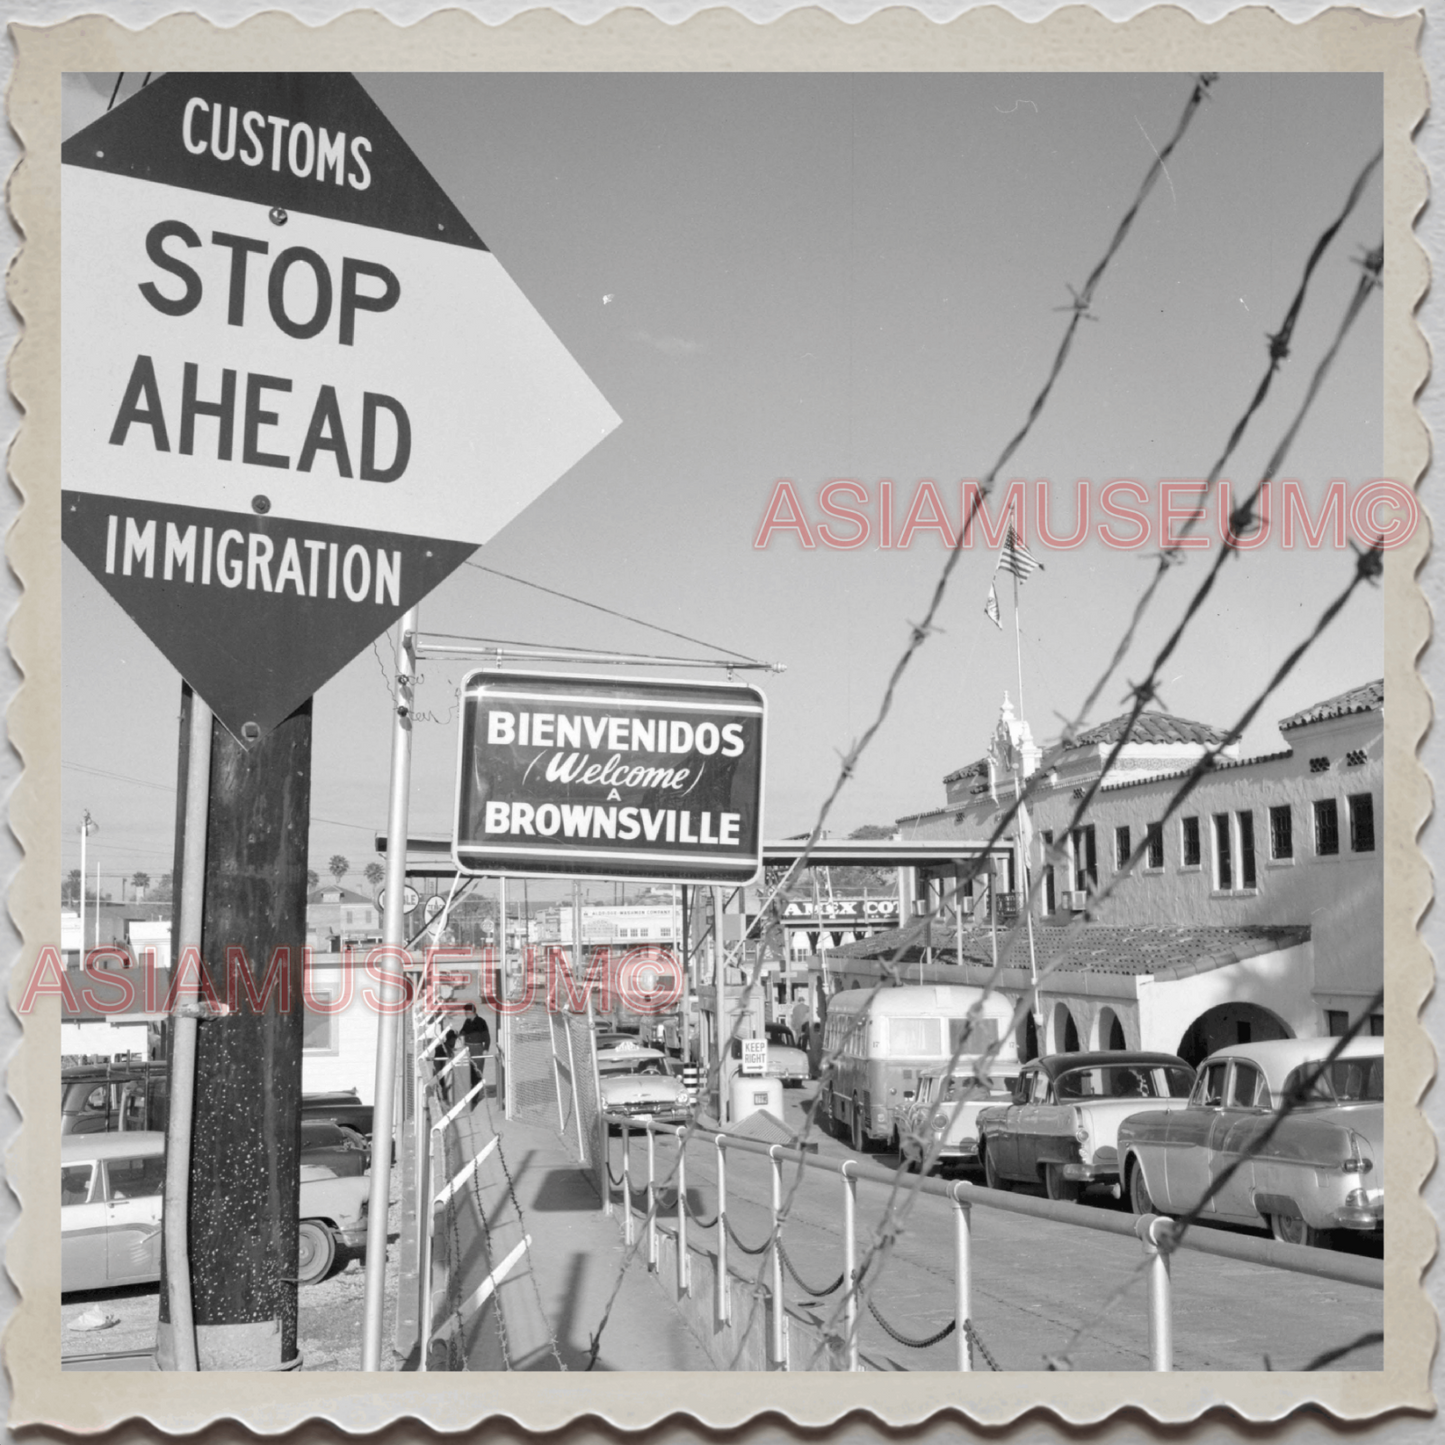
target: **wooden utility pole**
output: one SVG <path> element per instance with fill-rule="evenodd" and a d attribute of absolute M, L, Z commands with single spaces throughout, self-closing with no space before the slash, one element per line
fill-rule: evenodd
<path fill-rule="evenodd" d="M 234 1012 L 200 1021 L 196 1050 L 189 1192 L 188 1253 L 199 1369 L 278 1369 L 295 1362 L 303 993 L 311 758 L 312 708 L 310 699 L 266 735 L 246 745 L 217 725 L 212 740 L 201 951 L 210 988 L 223 1003 L 227 996 L 228 959 L 243 957 L 262 1005 L 255 1009 L 238 983 Z M 164 1369 L 174 1363 L 166 1285 L 162 1280 L 157 1355 Z M 180 785 L 187 779 L 191 692 L 182 693 Z M 184 887 L 183 840 L 178 837 L 173 869 L 175 897 Z M 262 990 L 273 964 L 276 971 L 268 993 Z"/>

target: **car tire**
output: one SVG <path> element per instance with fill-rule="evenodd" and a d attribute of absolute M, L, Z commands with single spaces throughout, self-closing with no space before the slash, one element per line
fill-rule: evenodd
<path fill-rule="evenodd" d="M 1326 1242 L 1326 1231 L 1310 1226 L 1300 1216 L 1275 1214 L 1269 1216 L 1272 1237 L 1279 1242 L 1314 1247 L 1322 1247 Z"/>
<path fill-rule="evenodd" d="M 982 1140 L 980 1146 L 980 1152 L 982 1156 L 985 1181 L 988 1188 L 1006 1192 L 1012 1189 L 1012 1182 L 999 1173 L 994 1163 L 992 1152 Z"/>
<path fill-rule="evenodd" d="M 318 1282 L 326 1276 L 335 1260 L 336 1248 L 334 1236 L 326 1224 L 317 1220 L 302 1220 L 299 1226 L 298 1236 L 298 1262 L 297 1283 L 303 1285 Z"/>
<path fill-rule="evenodd" d="M 1053 1201 L 1075 1203 L 1079 1202 L 1082 1191 L 1082 1184 L 1078 1181 L 1067 1179 L 1063 1173 L 1063 1166 L 1056 1164 L 1046 1164 L 1045 1169 L 1045 1190 L 1048 1198 Z"/>
<path fill-rule="evenodd" d="M 1142 1168 L 1136 1160 L 1130 1165 L 1128 1194 L 1133 1213 L 1140 1216 L 1152 1214 L 1159 1215 L 1163 1213 L 1152 1199 L 1145 1181 Z"/>

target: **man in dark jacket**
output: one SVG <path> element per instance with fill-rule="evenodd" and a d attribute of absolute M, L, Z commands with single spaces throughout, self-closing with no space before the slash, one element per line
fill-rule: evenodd
<path fill-rule="evenodd" d="M 490 1031 L 485 1019 L 479 1015 L 473 1003 L 466 1003 L 463 1008 L 464 1020 L 459 1031 L 458 1042 L 469 1054 L 471 1088 L 482 1081 L 485 1058 L 490 1048 Z"/>

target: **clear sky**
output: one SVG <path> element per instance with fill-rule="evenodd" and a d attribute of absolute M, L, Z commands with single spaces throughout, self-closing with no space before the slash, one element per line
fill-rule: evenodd
<path fill-rule="evenodd" d="M 1182 111 L 1190 76 L 390 76 L 365 76 L 367 88 L 619 414 L 622 425 L 474 557 L 476 562 L 788 669 L 760 680 L 770 704 L 765 831 L 774 838 L 808 829 L 851 741 L 868 723 L 945 558 L 936 531 L 901 549 L 807 550 L 789 533 L 752 545 L 777 481 L 789 478 L 816 524 L 818 488 L 837 477 L 858 482 L 876 526 L 881 481 L 893 482 L 896 537 L 919 482 L 933 480 L 956 524 L 961 480 L 982 476 L 1024 417 L 1068 321 L 1069 285 L 1081 286 Z M 1161 480 L 1202 478 L 1247 402 L 1313 243 L 1380 142 L 1381 94 L 1377 76 L 1221 76 L 1105 278 L 1046 411 L 999 481 L 1048 479 L 1053 530 L 1071 530 L 1076 482 L 1136 478 L 1153 496 Z M 77 866 L 81 809 L 91 810 L 104 879 L 170 870 L 179 678 L 67 552 L 64 562 L 64 866 Z M 831 817 L 835 835 L 942 804 L 944 774 L 982 754 L 1005 691 L 1017 696 L 1010 593 L 1001 583 L 1005 631 L 982 613 L 996 555 L 980 542 L 960 560 L 935 634 L 913 662 L 891 716 Z M 1350 573 L 1349 553 L 1279 545 L 1236 557 L 1164 677 L 1167 710 L 1223 727 L 1232 721 Z M 1079 709 L 1148 577 L 1155 548 L 1051 550 L 1032 534 L 1028 543 L 1045 568 L 1021 592 L 1026 717 L 1042 743 Z M 320 691 L 315 702 L 311 867 L 344 853 L 356 887 L 386 815 L 392 654 L 385 638 Z M 466 566 L 421 604 L 422 630 L 541 644 L 702 655 L 708 651 Z M 1381 468 L 1381 307 L 1374 300 L 1351 335 L 1283 470 L 1316 505 L 1335 478 L 1356 489 Z M 1226 476 L 1251 487 L 1294 411 L 1359 274 L 1351 259 L 1380 241 L 1379 175 L 1320 266 L 1287 363 Z M 1364 590 L 1244 739 L 1247 753 L 1278 749 L 1277 718 L 1383 673 L 1383 596 Z M 414 831 L 447 831 L 455 788 L 456 691 L 467 664 L 431 659 L 423 665 L 411 800 Z M 1091 719 L 1115 716 L 1212 554 L 1199 552 L 1173 573 L 1136 647 Z M 86 121 L 106 99 L 79 81 L 67 94 L 67 123 Z"/>

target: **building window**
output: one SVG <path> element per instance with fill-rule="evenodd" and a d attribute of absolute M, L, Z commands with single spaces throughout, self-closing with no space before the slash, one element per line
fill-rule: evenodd
<path fill-rule="evenodd" d="M 1326 1010 L 1327 1035 L 1331 1037 L 1341 1037 L 1348 1031 L 1348 1015 L 1346 1011 L 1340 1010 Z"/>
<path fill-rule="evenodd" d="M 339 1051 L 339 1014 L 318 1012 L 314 1007 L 303 1007 L 303 1053 L 325 1053 L 334 1054 Z M 323 1005 L 334 1003 L 336 995 L 333 990 L 311 990 L 314 1003 Z"/>
<path fill-rule="evenodd" d="M 1240 887 L 1250 889 L 1257 887 L 1255 840 L 1253 817 L 1252 811 L 1241 811 L 1238 815 L 1240 871 Z"/>
<path fill-rule="evenodd" d="M 1198 816 L 1188 816 L 1181 819 L 1182 860 L 1185 867 L 1199 867 L 1201 860 L 1201 842 Z"/>
<path fill-rule="evenodd" d="M 1091 882 L 1097 882 L 1096 830 L 1094 825 L 1087 825 L 1072 830 L 1071 837 L 1074 859 L 1075 890 L 1085 891 Z"/>
<path fill-rule="evenodd" d="M 1147 867 L 1151 869 L 1162 869 L 1164 865 L 1164 839 L 1161 823 L 1150 823 L 1147 828 Z"/>
<path fill-rule="evenodd" d="M 1041 834 L 1044 851 L 1043 876 L 1045 911 L 1050 914 L 1056 911 L 1055 874 L 1054 867 L 1049 857 L 1054 841 L 1054 834 L 1050 831 L 1045 831 Z"/>
<path fill-rule="evenodd" d="M 1233 888 L 1231 841 L 1231 819 L 1228 813 L 1213 815 L 1215 843 L 1215 889 L 1227 891 Z"/>
<path fill-rule="evenodd" d="M 1309 766 L 1311 774 L 1316 774 L 1326 772 L 1330 770 L 1330 761 L 1328 757 L 1314 757 L 1309 760 Z"/>
<path fill-rule="evenodd" d="M 1365 764 L 1367 757 L 1365 750 L 1352 750 L 1347 753 L 1346 760 L 1346 766 L 1353 768 L 1362 766 Z"/>
<path fill-rule="evenodd" d="M 1369 1017 L 1369 1032 L 1371 1036 L 1379 1037 L 1384 1035 L 1384 1015 L 1381 1013 L 1372 1013 Z"/>
<path fill-rule="evenodd" d="M 1320 856 L 1338 855 L 1339 850 L 1338 809 L 1336 799 L 1321 799 L 1314 802 L 1315 840 L 1315 853 Z"/>
<path fill-rule="evenodd" d="M 1375 834 L 1373 800 L 1372 793 L 1356 794 L 1348 798 L 1350 828 L 1351 850 L 1355 852 L 1370 852 L 1375 850 Z"/>
<path fill-rule="evenodd" d="M 1269 810 L 1271 857 L 1276 860 L 1289 860 L 1293 858 L 1292 817 L 1292 807 L 1287 805 L 1272 806 Z"/>
<path fill-rule="evenodd" d="M 1122 870 L 1127 866 L 1132 855 L 1131 840 L 1131 831 L 1129 825 L 1115 827 L 1115 842 L 1116 868 Z"/>

